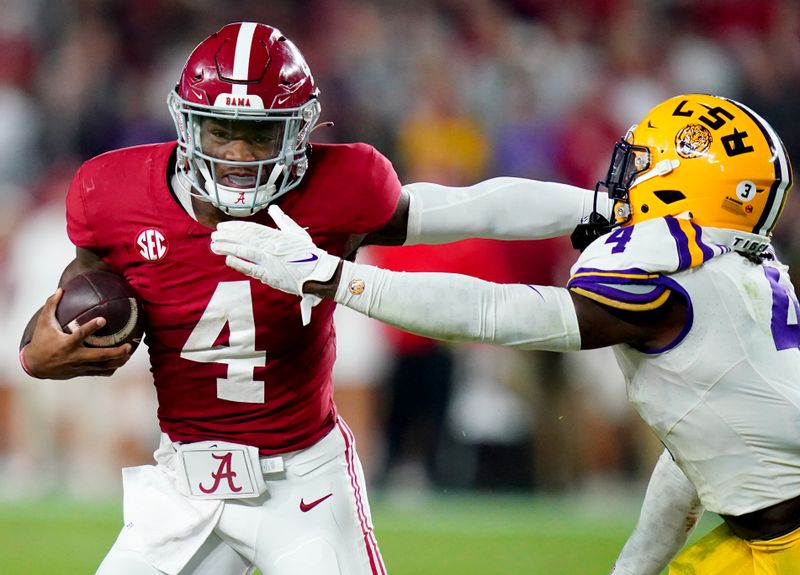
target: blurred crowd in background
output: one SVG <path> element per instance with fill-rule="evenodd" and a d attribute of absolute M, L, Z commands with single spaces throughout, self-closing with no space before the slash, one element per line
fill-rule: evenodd
<path fill-rule="evenodd" d="M 0 453 L 0 497 L 66 492 L 76 496 L 118 492 L 120 466 L 149 462 L 158 440 L 155 399 L 144 348 L 110 380 L 35 381 L 25 376 L 17 362 L 18 341 L 26 321 L 56 287 L 59 273 L 75 252 L 65 234 L 63 199 L 71 176 L 83 160 L 113 148 L 176 138 L 165 102 L 192 47 L 225 23 L 241 20 L 261 21 L 280 28 L 302 51 L 321 90 L 322 120 L 335 122 L 314 132 L 312 141 L 371 143 L 393 161 L 402 182 L 429 181 L 461 186 L 499 175 L 558 181 L 589 188 L 605 175 L 614 142 L 656 102 L 682 92 L 709 92 L 738 99 L 762 114 L 781 134 L 797 169 L 800 159 L 800 2 L 791 0 L 295 0 L 0 0 Z M 375 487 L 420 494 L 448 488 L 555 492 L 620 486 L 647 478 L 659 446 L 627 405 L 623 381 L 609 350 L 562 355 L 440 343 L 401 333 L 341 309 L 337 311 L 339 360 L 335 371 L 337 404 L 356 434 L 368 479 Z M 468 241 L 448 246 L 369 249 L 358 257 L 392 269 L 457 271 L 496 281 L 563 284 L 576 254 L 566 238 L 539 242 Z M 800 200 L 791 197 L 774 240 L 782 259 L 800 272 Z"/>

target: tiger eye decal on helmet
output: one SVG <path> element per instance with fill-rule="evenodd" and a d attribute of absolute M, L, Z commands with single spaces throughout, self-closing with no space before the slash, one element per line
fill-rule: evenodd
<path fill-rule="evenodd" d="M 607 180 L 598 183 L 598 189 L 606 189 L 614 202 L 613 223 L 624 226 L 655 218 L 690 213 L 693 221 L 702 226 L 739 230 L 768 237 L 777 223 L 792 183 L 792 170 L 784 146 L 774 129 L 760 116 L 742 104 L 726 98 L 702 94 L 690 94 L 671 98 L 654 107 L 615 148 Z M 645 157 L 649 160 L 644 170 L 632 168 Z M 628 177 L 617 177 L 621 172 Z"/>
<path fill-rule="evenodd" d="M 675 138 L 676 150 L 679 156 L 686 159 L 701 157 L 707 152 L 713 140 L 711 133 L 706 127 L 698 124 L 689 124 L 680 130 Z"/>

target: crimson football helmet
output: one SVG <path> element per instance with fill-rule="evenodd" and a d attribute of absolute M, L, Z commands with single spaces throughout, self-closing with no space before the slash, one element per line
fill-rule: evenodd
<path fill-rule="evenodd" d="M 319 117 L 320 105 L 313 77 L 300 51 L 278 29 L 258 23 L 242 22 L 227 25 L 201 42 L 189 56 L 175 89 L 169 94 L 168 105 L 177 130 L 178 154 L 175 171 L 189 179 L 192 193 L 230 215 L 244 217 L 254 214 L 299 184 L 307 169 L 307 151 L 309 136 Z M 209 119 L 224 122 L 270 122 L 277 126 L 277 145 L 274 154 L 264 160 L 236 161 L 215 157 L 203 148 L 200 135 L 203 123 Z M 235 178 L 240 185 L 220 183 L 219 173 L 235 168 L 241 177 Z"/>

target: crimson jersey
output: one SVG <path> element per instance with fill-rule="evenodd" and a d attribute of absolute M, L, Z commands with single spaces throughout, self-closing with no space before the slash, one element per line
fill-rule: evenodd
<path fill-rule="evenodd" d="M 283 293 L 230 269 L 209 247 L 212 229 L 199 224 L 180 207 L 167 185 L 175 143 L 133 147 L 106 153 L 83 164 L 73 180 L 66 201 L 69 239 L 77 246 L 90 249 L 130 282 L 144 303 L 148 321 L 146 337 L 159 404 L 158 415 L 161 428 L 174 441 L 225 440 L 257 446 L 265 455 L 295 450 L 312 445 L 333 427 L 336 413 L 332 398 L 332 366 L 335 358 L 334 303 L 327 299 L 314 308 L 310 325 L 302 327 L 298 297 Z M 283 210 L 308 231 L 318 246 L 341 257 L 351 236 L 383 229 L 393 214 L 400 196 L 400 183 L 388 159 L 366 144 L 338 145 L 315 144 L 308 172 L 300 186 L 279 200 Z M 273 226 L 265 210 L 248 219 Z"/>

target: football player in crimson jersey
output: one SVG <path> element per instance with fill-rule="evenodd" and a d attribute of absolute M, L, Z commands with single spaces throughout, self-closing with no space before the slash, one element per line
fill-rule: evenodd
<path fill-rule="evenodd" d="M 210 236 L 216 225 L 232 220 L 271 225 L 265 207 L 278 204 L 328 253 L 351 260 L 360 245 L 442 243 L 468 237 L 533 238 L 565 234 L 593 209 L 593 193 L 564 185 L 500 177 L 462 189 L 420 183 L 402 187 L 389 161 L 368 144 L 309 144 L 321 110 L 314 80 L 300 52 L 279 30 L 263 24 L 231 23 L 201 42 L 190 55 L 168 103 L 177 131 L 177 141 L 112 151 L 87 161 L 77 172 L 67 194 L 68 235 L 76 247 L 76 258 L 65 269 L 60 284 L 88 269 L 109 269 L 124 276 L 144 303 L 147 319 L 146 338 L 157 395 L 162 442 L 155 454 L 157 465 L 124 469 L 124 528 L 97 572 L 104 574 L 244 574 L 256 567 L 266 575 L 373 575 L 386 573 L 374 536 L 361 468 L 351 434 L 332 402 L 331 368 L 335 357 L 333 302 L 310 296 L 300 299 L 240 274 L 210 249 Z M 30 322 L 21 342 L 20 362 L 36 378 L 63 379 L 85 375 L 110 375 L 130 358 L 130 345 L 104 349 L 84 347 L 83 341 L 104 323 L 99 318 L 66 335 L 59 329 L 54 312 L 62 293 L 60 287 Z M 320 280 L 334 272 L 321 267 Z M 545 197 L 551 209 L 540 210 Z M 311 253 L 298 262 L 316 260 Z"/>
<path fill-rule="evenodd" d="M 669 562 L 669 575 L 786 575 L 800 573 L 800 305 L 786 269 L 769 244 L 792 184 L 791 164 L 778 134 L 756 112 L 733 100 L 702 93 L 671 97 L 654 108 L 615 146 L 607 178 L 597 186 L 613 202 L 610 210 L 597 211 L 572 237 L 584 249 L 572 268 L 567 287 L 495 284 L 456 274 L 399 273 L 345 261 L 315 246 L 311 237 L 276 205 L 267 209 L 279 229 L 241 221 L 220 223 L 212 236 L 212 251 L 225 256 L 229 267 L 300 297 L 326 297 L 372 317 L 421 335 L 448 340 L 491 342 L 523 349 L 566 351 L 612 346 L 626 380 L 629 400 L 667 448 L 654 468 L 639 522 L 612 570 L 615 575 L 658 575 Z M 676 556 L 704 508 L 722 517 L 721 525 Z"/>

